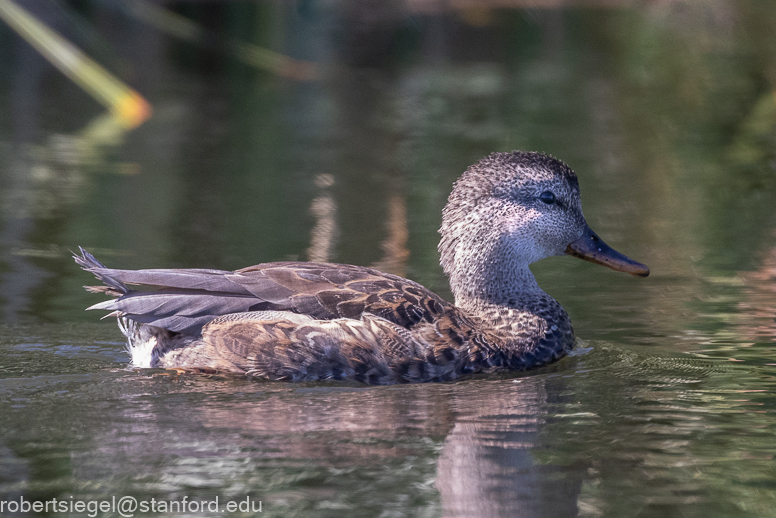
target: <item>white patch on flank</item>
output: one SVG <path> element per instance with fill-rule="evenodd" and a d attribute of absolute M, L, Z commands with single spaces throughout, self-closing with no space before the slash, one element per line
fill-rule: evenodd
<path fill-rule="evenodd" d="M 157 337 L 153 337 L 144 342 L 131 342 L 129 346 L 129 352 L 131 356 L 131 362 L 130 367 L 135 368 L 152 368 L 151 364 L 153 355 L 153 351 L 157 344 Z"/>

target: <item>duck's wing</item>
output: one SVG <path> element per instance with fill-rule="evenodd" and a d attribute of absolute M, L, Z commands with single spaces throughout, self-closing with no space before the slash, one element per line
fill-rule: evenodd
<path fill-rule="evenodd" d="M 350 318 L 357 319 L 365 312 L 377 315 L 403 327 L 408 328 L 422 321 L 431 322 L 444 312 L 449 304 L 437 295 L 419 284 L 401 277 L 360 266 L 325 263 L 279 262 L 259 265 L 236 271 L 228 278 L 259 298 L 268 301 L 260 309 L 288 310 L 318 319 Z"/>
<path fill-rule="evenodd" d="M 217 317 L 233 313 L 257 311 L 289 311 L 321 320 L 340 318 L 360 318 L 363 313 L 371 313 L 408 329 L 422 321 L 432 322 L 451 306 L 437 295 L 413 281 L 365 267 L 325 263 L 281 262 L 261 264 L 232 272 L 219 270 L 185 269 L 122 270 L 107 268 L 82 248 L 79 254 L 74 254 L 74 259 L 83 269 L 92 273 L 106 285 L 86 288 L 91 291 L 107 293 L 119 298 L 95 304 L 88 309 L 101 309 L 124 315 L 133 320 L 177 332 L 197 329 Z M 157 289 L 146 291 L 130 289 L 128 285 L 152 286 Z"/>

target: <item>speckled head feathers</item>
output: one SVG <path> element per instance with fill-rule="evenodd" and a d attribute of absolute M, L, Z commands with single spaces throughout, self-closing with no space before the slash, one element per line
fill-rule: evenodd
<path fill-rule="evenodd" d="M 464 293 L 499 290 L 494 284 L 512 284 L 509 271 L 527 269 L 528 264 L 548 256 L 563 254 L 567 245 L 579 237 L 586 225 L 581 209 L 578 180 L 574 172 L 560 160 L 541 153 L 515 151 L 510 153 L 493 153 L 471 166 L 456 182 L 444 209 L 439 248 L 443 268 L 450 277 L 453 290 L 457 298 Z"/>
<path fill-rule="evenodd" d="M 482 198 L 493 196 L 507 196 L 529 185 L 556 183 L 564 184 L 578 195 L 579 187 L 576 174 L 563 162 L 549 155 L 537 152 L 512 151 L 508 153 L 500 152 L 492 153 L 469 167 L 455 183 L 444 212 L 451 213 L 456 209 L 463 210 L 478 203 Z"/>

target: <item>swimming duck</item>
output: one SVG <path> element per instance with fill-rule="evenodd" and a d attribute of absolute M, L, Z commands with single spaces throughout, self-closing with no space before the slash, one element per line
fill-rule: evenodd
<path fill-rule="evenodd" d="M 205 372 L 229 372 L 273 380 L 354 379 L 369 384 L 444 381 L 475 373 L 531 369 L 557 361 L 574 347 L 575 336 L 566 310 L 539 287 L 528 265 L 545 257 L 567 254 L 641 277 L 649 275 L 649 268 L 608 247 L 590 228 L 583 217 L 577 176 L 565 163 L 543 153 L 517 152 L 492 154 L 469 167 L 455 183 L 443 212 L 438 249 L 456 301 L 453 305 L 416 282 L 361 266 L 324 263 L 286 262 L 265 263 L 235 271 L 192 269 L 118 270 L 107 268 L 81 247 L 74 261 L 105 284 L 85 289 L 118 297 L 87 308 L 107 310 L 119 318 L 119 328 L 127 338 L 132 367 Z M 152 287 L 144 290 L 130 289 L 130 284 Z"/>

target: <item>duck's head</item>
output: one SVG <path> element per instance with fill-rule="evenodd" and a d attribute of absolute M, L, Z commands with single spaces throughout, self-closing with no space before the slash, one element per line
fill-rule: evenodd
<path fill-rule="evenodd" d="M 606 245 L 588 226 L 582 212 L 578 180 L 574 172 L 561 161 L 542 153 L 517 151 L 510 153 L 494 153 L 474 164 L 458 179 L 444 209 L 439 248 L 443 268 L 450 278 L 456 300 L 476 298 L 502 303 L 515 297 L 515 290 L 527 288 L 524 284 L 534 282 L 527 265 L 546 257 L 568 254 L 621 271 L 644 277 L 650 273 L 648 267 L 629 258 Z"/>

